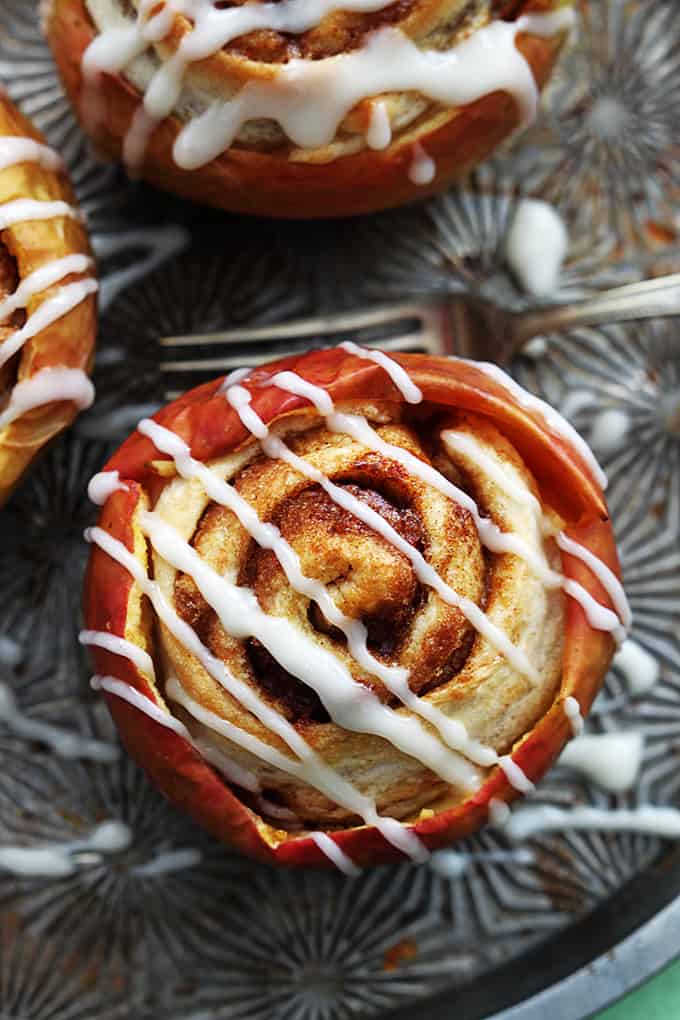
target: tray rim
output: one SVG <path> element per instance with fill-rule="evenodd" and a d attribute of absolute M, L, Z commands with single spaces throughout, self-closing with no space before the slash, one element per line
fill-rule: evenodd
<path fill-rule="evenodd" d="M 622 1001 L 629 994 L 645 984 L 680 959 L 680 945 L 673 947 L 670 939 L 665 943 L 670 949 L 657 955 L 659 949 L 663 947 L 665 933 L 671 934 L 674 928 L 680 928 L 680 898 L 676 900 L 627 938 L 566 978 L 521 1004 L 499 1014 L 488 1020 L 544 1020 L 543 1011 L 550 997 L 557 993 L 557 1001 L 550 1006 L 557 1005 L 559 1010 L 554 1016 L 556 1020 L 585 1020 Z M 562 1004 L 571 1000 L 575 1000 L 578 1012 L 573 1014 L 563 1012 Z"/>
<path fill-rule="evenodd" d="M 499 1012 L 488 1012 L 483 1005 L 484 995 L 478 993 L 479 983 L 476 979 L 458 989 L 445 989 L 432 996 L 381 1014 L 379 1020 L 413 1020 L 415 1008 L 421 1009 L 424 1020 L 451 1020 L 452 998 L 466 1020 L 547 1020 L 587 1020 L 615 1004 L 680 959 L 680 844 L 659 856 L 655 862 L 593 910 L 525 953 L 488 972 L 487 986 L 510 985 L 514 977 L 519 985 L 528 968 L 546 958 L 557 974 L 524 995 L 521 991 Z M 567 964 L 555 963 L 555 957 L 569 954 L 564 945 L 578 943 L 581 935 L 582 959 Z M 627 906 L 633 910 L 622 939 L 614 930 Z M 594 952 L 587 952 L 589 942 Z"/>

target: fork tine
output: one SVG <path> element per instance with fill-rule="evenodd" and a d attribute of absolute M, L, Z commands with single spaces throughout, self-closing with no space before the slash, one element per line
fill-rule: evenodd
<path fill-rule="evenodd" d="M 159 343 L 160 351 L 159 368 L 166 400 L 173 399 L 187 389 L 220 374 L 245 366 L 253 367 L 278 357 L 304 352 L 314 346 L 328 347 L 349 339 L 365 346 L 396 352 L 424 352 L 436 354 L 447 353 L 449 340 L 444 305 L 405 303 L 400 305 L 348 313 L 333 314 L 274 326 L 234 329 L 210 334 L 163 338 Z"/>
<path fill-rule="evenodd" d="M 283 326 L 231 329 L 208 336 L 219 338 L 204 348 L 202 336 L 167 338 L 171 343 L 161 346 L 159 367 L 165 400 L 172 400 L 189 389 L 235 368 L 252 367 L 285 355 L 302 353 L 314 346 L 330 347 L 344 340 L 352 340 L 365 346 L 393 352 L 425 352 L 431 354 L 447 353 L 449 332 L 446 326 L 446 312 L 443 305 L 402 305 L 398 307 L 325 316 L 297 323 L 287 323 Z M 338 322 L 346 328 L 338 330 Z M 172 354 L 181 355 L 170 360 Z"/>
<path fill-rule="evenodd" d="M 254 366 L 268 362 L 279 353 L 268 348 L 260 353 L 245 351 L 241 348 L 239 352 L 216 357 L 177 360 L 162 362 L 159 367 L 163 374 L 202 372 L 226 372 L 245 365 Z M 363 346 L 396 352 L 423 351 L 437 353 L 442 350 L 438 337 L 420 331 L 381 341 L 366 341 Z M 287 353 L 296 353 L 288 348 Z"/>
<path fill-rule="evenodd" d="M 416 304 L 400 304 L 353 312 L 332 314 L 296 320 L 282 324 L 259 327 L 242 327 L 201 334 L 180 335 L 161 338 L 158 342 L 162 348 L 223 345 L 271 342 L 316 336 L 322 337 L 331 333 L 357 332 L 369 328 L 396 325 L 407 320 L 422 320 L 427 313 L 427 306 Z"/>

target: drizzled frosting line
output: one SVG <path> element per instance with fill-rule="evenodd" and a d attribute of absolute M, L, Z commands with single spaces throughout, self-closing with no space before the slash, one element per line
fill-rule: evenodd
<path fill-rule="evenodd" d="M 37 163 L 44 168 L 53 171 L 60 171 L 63 167 L 63 160 L 53 149 L 46 145 L 29 138 L 21 136 L 2 136 L 0 140 L 0 171 L 24 162 Z"/>
<path fill-rule="evenodd" d="M 283 667 L 317 693 L 334 722 L 345 730 L 371 734 L 384 738 L 400 751 L 415 758 L 447 782 L 463 785 L 472 790 L 477 785 L 475 772 L 444 749 L 439 741 L 426 731 L 415 718 L 404 718 L 382 703 L 370 690 L 356 683 L 342 663 L 330 652 L 318 646 L 284 618 L 271 616 L 263 611 L 252 591 L 233 584 L 213 570 L 180 535 L 176 530 L 156 514 L 145 512 L 140 515 L 140 525 L 158 554 L 176 569 L 191 576 L 202 595 L 215 611 L 226 632 L 238 638 L 252 637 L 258 640 Z"/>
<path fill-rule="evenodd" d="M 254 775 L 233 761 L 206 741 L 194 738 L 182 722 L 161 708 L 157 703 L 140 692 L 130 684 L 112 676 L 95 675 L 91 678 L 90 685 L 94 691 L 104 691 L 117 697 L 126 702 L 162 726 L 174 732 L 185 740 L 206 760 L 215 767 L 231 782 L 251 792 L 259 792 L 259 783 Z M 119 650 L 118 654 L 127 654 Z M 130 655 L 131 661 L 136 662 Z"/>
<path fill-rule="evenodd" d="M 63 286 L 54 297 L 48 299 L 29 317 L 24 326 L 11 335 L 0 347 L 0 367 L 4 364 L 23 347 L 26 342 L 66 315 L 81 303 L 89 295 L 96 293 L 98 289 L 98 282 L 92 279 L 87 279 Z"/>
<path fill-rule="evenodd" d="M 268 435 L 268 429 L 250 405 L 251 395 L 244 387 L 236 386 L 229 389 L 226 394 L 228 400 L 238 413 L 244 426 L 260 441 L 261 448 L 270 458 L 283 460 L 301 474 L 320 485 L 332 500 L 382 535 L 410 561 L 419 580 L 435 590 L 445 602 L 459 609 L 471 625 L 505 656 L 514 668 L 535 683 L 539 680 L 538 674 L 521 649 L 514 645 L 503 631 L 489 620 L 485 613 L 471 600 L 458 595 L 429 564 L 418 550 L 411 545 L 378 513 L 332 482 L 312 465 L 294 453 L 279 438 Z M 351 418 L 366 425 L 366 430 L 360 427 L 353 431 L 345 428 L 347 415 L 335 415 L 332 402 L 326 392 L 307 383 L 292 373 L 280 373 L 275 384 L 294 393 L 293 385 L 306 390 L 301 395 L 308 396 L 308 389 L 314 390 L 327 425 L 333 431 L 341 431 L 352 436 L 359 442 L 400 462 L 410 469 L 412 460 L 424 468 L 428 467 L 407 452 L 382 441 L 364 419 Z M 414 473 L 424 481 L 430 481 L 428 473 Z M 376 439 L 372 446 L 370 438 L 374 435 Z M 402 461 L 399 454 L 405 455 Z"/>
<path fill-rule="evenodd" d="M 36 220 L 46 220 L 61 217 L 80 219 L 80 213 L 76 208 L 61 200 L 48 201 L 23 198 L 0 205 L 0 229 L 4 230 L 23 222 L 28 222 Z"/>
<path fill-rule="evenodd" d="M 86 533 L 86 539 L 94 543 L 128 571 L 151 602 L 159 618 L 190 653 L 198 659 L 211 676 L 269 729 L 284 740 L 300 761 L 292 759 L 250 734 L 192 702 L 177 683 L 168 682 L 168 694 L 189 710 L 195 718 L 263 761 L 301 779 L 378 829 L 388 841 L 414 859 L 424 859 L 428 852 L 416 835 L 396 821 L 378 815 L 373 801 L 364 796 L 324 763 L 284 717 L 264 703 L 250 688 L 227 670 L 226 666 L 205 647 L 193 630 L 174 611 L 160 590 L 125 546 L 101 528 L 91 528 Z"/>
<path fill-rule="evenodd" d="M 516 44 L 519 34 L 529 33 L 546 38 L 571 28 L 574 18 L 572 10 L 565 8 L 547 13 L 525 15 L 512 22 L 496 20 L 479 29 L 447 51 L 422 50 L 400 30 L 388 26 L 372 32 L 359 49 L 318 60 L 292 59 L 280 66 L 272 80 L 249 80 L 232 98 L 214 103 L 187 123 L 179 133 L 173 150 L 176 163 L 184 169 L 198 169 L 228 149 L 245 123 L 262 118 L 277 122 L 291 142 L 299 147 L 314 148 L 330 144 L 347 114 L 362 100 L 390 92 L 415 92 L 450 108 L 465 105 L 495 91 L 505 91 L 515 98 L 522 124 L 530 123 L 536 113 L 538 89 L 528 62 Z M 82 115 L 93 127 L 103 114 L 95 96 L 101 73 L 120 73 L 169 32 L 175 15 L 182 13 L 194 23 L 173 54 L 166 58 L 150 80 L 124 143 L 124 155 L 133 166 L 142 163 L 149 140 L 157 124 L 179 106 L 188 65 L 213 56 L 234 39 L 260 28 L 295 34 L 316 27 L 325 15 L 337 9 L 336 0 L 289 0 L 287 4 L 263 3 L 216 10 L 211 0 L 167 0 L 164 8 L 151 16 L 154 5 L 147 0 L 140 4 L 136 21 L 127 27 L 104 28 L 88 47 L 81 65 L 87 86 Z M 346 0 L 341 9 L 371 12 L 387 7 L 385 0 Z M 389 144 L 389 134 L 382 123 L 377 133 L 378 148 Z"/>
<path fill-rule="evenodd" d="M 21 281 L 14 293 L 0 301 L 0 321 L 4 320 L 13 314 L 16 310 L 26 308 L 29 302 L 35 295 L 59 282 L 68 275 L 85 273 L 93 268 L 93 259 L 83 255 L 70 255 L 56 260 L 52 260 L 32 273 Z"/>
<path fill-rule="evenodd" d="M 632 618 L 622 586 L 611 570 L 590 552 L 571 540 L 563 533 L 557 538 L 558 546 L 580 557 L 600 579 L 620 616 L 598 602 L 578 583 L 553 570 L 517 535 L 504 533 L 489 519 L 482 516 L 474 499 L 452 483 L 439 472 L 407 451 L 383 441 L 364 418 L 337 412 L 327 392 L 289 371 L 274 374 L 271 382 L 279 388 L 309 400 L 323 416 L 329 429 L 346 434 L 379 453 L 400 463 L 410 472 L 468 511 L 472 517 L 482 543 L 491 551 L 498 553 L 513 553 L 524 560 L 546 587 L 560 588 L 581 604 L 592 627 L 612 633 L 618 645 L 623 641 Z M 596 462 L 587 445 L 555 411 L 550 410 L 550 428 L 571 437 L 572 431 L 578 442 L 574 444 L 578 454 L 585 445 L 591 461 Z M 543 403 L 526 392 L 509 377 L 514 395 L 524 393 L 524 405 L 531 406 L 534 399 L 543 408 Z M 500 643 L 485 634 L 488 640 L 503 652 L 517 669 L 519 660 L 507 654 L 507 641 Z M 523 672 L 532 678 L 532 667 L 526 663 Z M 373 359 L 371 353 L 358 348 L 361 356 Z M 394 370 L 386 370 L 394 382 Z M 417 403 L 411 391 L 407 399 Z M 404 396 L 403 384 L 397 386 Z M 247 401 L 241 398 L 240 407 Z M 546 525 L 542 522 L 542 530 L 546 531 Z M 442 437 L 446 444 L 446 431 Z M 487 373 L 496 378 L 495 372 Z M 252 421 L 252 410 L 248 421 Z"/>
<path fill-rule="evenodd" d="M 197 479 L 211 499 L 233 511 L 244 528 L 259 545 L 274 552 L 292 588 L 315 601 L 330 623 L 339 628 L 347 639 L 349 651 L 360 666 L 381 679 L 387 688 L 416 714 L 426 719 L 435 726 L 448 746 L 464 755 L 477 764 L 487 767 L 498 762 L 497 756 L 492 748 L 485 747 L 470 739 L 462 725 L 449 718 L 429 703 L 421 701 L 408 687 L 408 670 L 383 664 L 371 654 L 367 645 L 367 629 L 362 623 L 347 616 L 337 608 L 324 584 L 303 574 L 297 554 L 275 526 L 262 522 L 253 507 L 231 486 L 200 462 L 191 457 L 188 446 L 174 433 L 147 418 L 138 425 L 138 432 L 149 437 L 158 450 L 171 456 L 180 475 L 186 479 Z M 471 781 L 469 773 L 464 779 Z"/>
<path fill-rule="evenodd" d="M 82 370 L 59 367 L 41 369 L 33 376 L 17 384 L 12 391 L 9 403 L 0 415 L 0 430 L 5 428 L 28 411 L 54 402 L 71 401 L 80 409 L 85 409 L 93 404 L 95 393 L 94 388 L 89 378 Z"/>

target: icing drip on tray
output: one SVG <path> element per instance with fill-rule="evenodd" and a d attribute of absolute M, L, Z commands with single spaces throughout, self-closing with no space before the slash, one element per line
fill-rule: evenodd
<path fill-rule="evenodd" d="M 509 837 L 517 842 L 545 833 L 571 831 L 633 832 L 662 836 L 671 839 L 680 839 L 680 809 L 647 805 L 632 809 L 609 809 L 581 806 L 566 809 L 547 805 L 522 806 L 513 813 L 504 830 Z"/>
<path fill-rule="evenodd" d="M 588 734 L 580 736 L 567 745 L 559 759 L 559 763 L 575 770 L 607 791 L 613 793 L 622 793 L 631 789 L 637 780 L 642 763 L 644 748 L 644 739 L 642 734 L 633 732 L 612 732 L 603 734 Z"/>
<path fill-rule="evenodd" d="M 13 693 L 6 684 L 0 684 L 0 721 L 16 736 L 26 740 L 37 741 L 48 746 L 57 755 L 66 759 L 82 759 L 105 763 L 110 763 L 116 760 L 119 752 L 117 747 L 100 740 L 84 737 L 79 734 L 31 717 L 20 711 Z"/>
<path fill-rule="evenodd" d="M 57 878 L 68 877 L 76 873 L 79 867 L 78 855 L 98 855 L 95 860 L 87 863 L 97 863 L 100 855 L 120 853 L 128 849 L 132 840 L 132 834 L 128 826 L 121 822 L 112 820 L 103 822 L 94 829 L 88 837 L 63 843 L 55 843 L 39 847 L 9 846 L 0 847 L 0 871 L 6 871 L 18 877 L 28 877 Z"/>

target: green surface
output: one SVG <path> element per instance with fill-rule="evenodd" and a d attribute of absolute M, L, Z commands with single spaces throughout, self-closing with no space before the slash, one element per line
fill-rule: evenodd
<path fill-rule="evenodd" d="M 599 1014 L 596 1020 L 680 1020 L 680 961 L 659 976 L 630 995 L 623 1001 Z"/>

